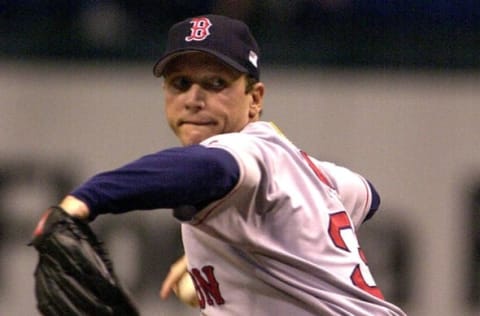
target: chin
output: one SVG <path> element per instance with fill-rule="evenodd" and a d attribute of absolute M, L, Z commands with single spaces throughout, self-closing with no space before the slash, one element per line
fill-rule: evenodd
<path fill-rule="evenodd" d="M 181 143 L 185 146 L 192 145 L 196 145 L 200 143 L 204 140 L 211 136 L 200 135 L 196 135 L 194 136 L 185 137 L 181 138 Z"/>
<path fill-rule="evenodd" d="M 198 144 L 210 137 L 211 137 L 218 134 L 218 131 L 210 128 L 209 129 L 203 128 L 197 128 L 193 129 L 184 129 L 180 131 L 177 135 L 183 145 L 187 146 L 188 145 L 193 145 Z"/>

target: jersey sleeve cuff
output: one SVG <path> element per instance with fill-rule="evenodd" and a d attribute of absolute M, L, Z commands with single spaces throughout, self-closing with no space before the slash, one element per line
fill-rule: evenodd
<path fill-rule="evenodd" d="M 377 191 L 373 185 L 370 181 L 366 180 L 371 192 L 371 199 L 370 208 L 364 220 L 365 221 L 369 220 L 376 213 L 379 208 L 381 201 L 380 196 Z"/>

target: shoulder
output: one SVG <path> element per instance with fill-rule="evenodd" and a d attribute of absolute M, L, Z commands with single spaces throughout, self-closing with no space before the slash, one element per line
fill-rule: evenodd
<path fill-rule="evenodd" d="M 275 131 L 269 122 L 258 121 L 247 125 L 241 132 L 221 134 L 210 137 L 200 144 L 209 148 L 218 148 L 228 151 L 235 159 L 239 167 L 241 176 L 250 183 L 257 183 L 261 177 L 262 171 L 268 163 L 269 157 L 275 156 L 272 148 L 277 136 Z"/>
<path fill-rule="evenodd" d="M 357 227 L 364 221 L 370 218 L 375 213 L 379 206 L 380 202 L 380 197 L 376 190 L 373 186 L 364 176 L 349 169 L 329 162 L 319 162 L 320 166 L 332 183 L 347 211 L 350 215 L 356 227 Z"/>
<path fill-rule="evenodd" d="M 250 123 L 240 132 L 220 134 L 209 138 L 202 142 L 202 145 L 208 147 L 219 147 L 231 151 L 249 154 L 258 154 L 260 149 L 264 148 L 265 144 L 271 140 L 274 130 L 268 122 L 259 121 L 259 122 Z"/>
<path fill-rule="evenodd" d="M 289 142 L 283 134 L 273 122 L 258 121 L 250 123 L 244 127 L 244 129 L 239 132 L 220 134 L 209 138 L 202 142 L 202 145 L 209 146 L 216 146 L 220 144 L 224 146 L 240 146 L 246 143 L 249 145 L 264 145 L 269 143 L 272 144 L 279 144 L 285 142 Z"/>

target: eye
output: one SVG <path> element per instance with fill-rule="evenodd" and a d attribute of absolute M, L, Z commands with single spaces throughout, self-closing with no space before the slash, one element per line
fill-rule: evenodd
<path fill-rule="evenodd" d="M 215 91 L 220 91 L 227 87 L 228 86 L 228 82 L 224 79 L 220 77 L 212 77 L 202 82 L 203 89 Z"/>
<path fill-rule="evenodd" d="M 177 76 L 179 77 L 174 77 L 169 80 L 168 79 L 168 84 L 177 90 L 182 91 L 186 91 L 191 87 L 192 83 L 187 77 L 181 76 Z"/>

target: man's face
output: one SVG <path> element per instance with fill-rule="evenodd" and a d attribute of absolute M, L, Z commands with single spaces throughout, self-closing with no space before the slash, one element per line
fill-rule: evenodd
<path fill-rule="evenodd" d="M 263 85 L 258 82 L 250 92 L 246 92 L 246 76 L 222 63 L 214 57 L 203 53 L 190 53 L 177 57 L 168 64 L 164 73 L 165 112 L 168 123 L 183 145 L 197 144 L 210 137 L 218 134 L 241 131 L 247 123 L 258 119 L 261 108 L 261 103 L 263 95 Z"/>

